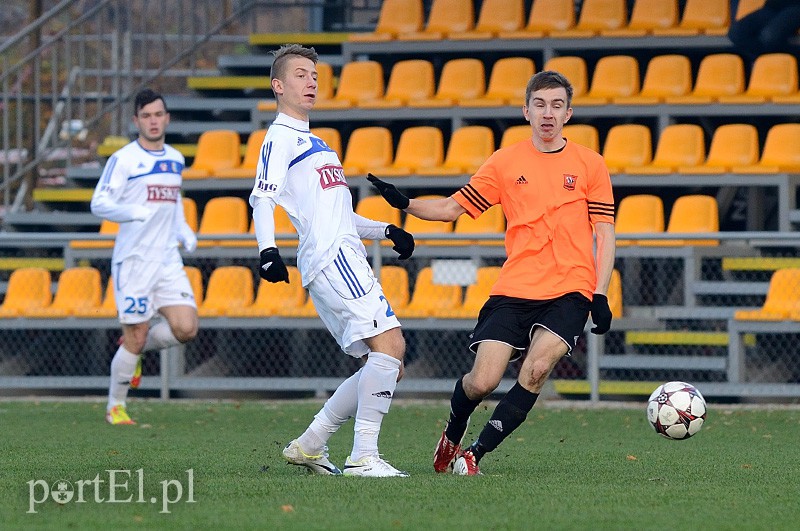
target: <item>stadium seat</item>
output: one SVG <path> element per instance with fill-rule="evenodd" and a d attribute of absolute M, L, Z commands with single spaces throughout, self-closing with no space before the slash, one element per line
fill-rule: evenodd
<path fill-rule="evenodd" d="M 511 126 L 505 129 L 501 138 L 500 148 L 504 148 L 522 141 L 526 141 L 530 142 L 532 137 L 532 129 L 530 125 L 514 125 L 516 126 Z"/>
<path fill-rule="evenodd" d="M 113 286 L 113 278 L 109 276 L 101 304 L 98 306 L 89 306 L 76 308 L 73 315 L 79 318 L 113 318 L 118 316 Z"/>
<path fill-rule="evenodd" d="M 596 152 L 600 153 L 599 140 L 599 135 L 597 130 L 594 126 L 586 124 L 573 124 L 563 126 L 563 136 L 568 140 L 589 148 Z"/>
<path fill-rule="evenodd" d="M 732 172 L 742 174 L 754 173 L 759 174 L 763 173 L 800 172 L 800 124 L 794 123 L 785 123 L 772 126 L 767 133 L 761 157 L 757 164 L 744 166 L 733 166 Z"/>
<path fill-rule="evenodd" d="M 473 2 L 461 0 L 433 0 L 426 24 L 421 31 L 413 32 L 406 32 L 399 34 L 397 38 L 401 40 L 424 41 L 437 41 L 445 39 L 451 33 L 471 31 L 474 26 L 475 20 Z"/>
<path fill-rule="evenodd" d="M 51 274 L 46 268 L 20 268 L 13 271 L 10 275 L 4 299 L 0 308 L 0 318 L 7 318 L 24 317 L 31 310 L 47 308 L 52 302 L 51 281 Z"/>
<path fill-rule="evenodd" d="M 192 266 L 184 266 L 184 270 L 186 274 L 193 291 L 195 302 L 198 307 L 203 303 L 203 285 L 202 274 L 199 268 Z"/>
<path fill-rule="evenodd" d="M 719 103 L 740 104 L 751 104 L 764 103 L 776 97 L 785 97 L 798 93 L 798 65 L 795 57 L 786 53 L 775 53 L 758 56 L 754 62 L 747 89 L 743 94 L 719 97 Z"/>
<path fill-rule="evenodd" d="M 634 233 L 663 233 L 665 229 L 663 202 L 659 196 L 647 194 L 625 196 L 619 203 L 615 223 L 616 242 L 618 247 L 633 245 L 642 245 L 653 244 L 653 240 L 634 240 L 626 239 L 624 235 Z"/>
<path fill-rule="evenodd" d="M 452 40 L 483 40 L 497 38 L 500 32 L 508 32 L 520 30 L 525 22 L 524 4 L 522 0 L 483 0 L 475 27 L 470 31 L 449 33 L 448 38 Z"/>
<path fill-rule="evenodd" d="M 718 204 L 714 197 L 706 195 L 686 195 L 678 198 L 673 205 L 666 233 L 706 233 L 719 231 L 719 221 Z M 660 246 L 682 246 L 686 245 L 697 246 L 715 246 L 719 244 L 719 240 L 667 240 L 656 243 Z"/>
<path fill-rule="evenodd" d="M 401 215 L 399 210 L 389 205 L 383 197 L 378 195 L 361 198 L 358 202 L 356 206 L 355 212 L 359 215 L 368 219 L 392 224 L 397 226 L 401 226 Z"/>
<path fill-rule="evenodd" d="M 452 233 L 453 229 L 453 222 L 439 221 L 433 221 L 423 220 L 414 216 L 406 216 L 403 228 L 415 236 L 417 245 L 437 245 L 441 244 L 442 240 L 425 240 L 416 237 L 420 234 L 443 234 Z M 431 199 L 440 199 L 444 197 L 440 195 L 423 195 L 416 198 L 426 200 Z"/>
<path fill-rule="evenodd" d="M 198 219 L 197 206 L 195 201 L 191 198 L 187 197 L 182 197 L 182 204 L 184 213 L 184 217 L 186 221 L 188 226 L 193 230 L 191 231 L 197 232 L 198 228 Z"/>
<path fill-rule="evenodd" d="M 681 20 L 677 27 L 671 28 L 657 29 L 652 32 L 654 36 L 688 36 L 701 34 L 710 35 L 726 35 L 729 26 L 730 16 L 730 0 L 686 0 Z"/>
<path fill-rule="evenodd" d="M 659 137 L 657 147 L 653 159 L 649 164 L 640 166 L 629 166 L 625 168 L 625 173 L 632 174 L 668 174 L 677 172 L 678 168 L 682 166 L 693 166 L 700 165 L 705 159 L 705 141 L 703 129 L 699 125 L 689 124 L 673 124 L 664 128 Z"/>
<path fill-rule="evenodd" d="M 678 0 L 635 0 L 628 24 L 622 28 L 614 30 L 605 30 L 600 33 L 605 37 L 643 37 L 650 34 L 655 30 L 672 28 L 677 26 L 679 17 Z"/>
<path fill-rule="evenodd" d="M 363 175 L 377 167 L 386 167 L 392 163 L 394 155 L 392 135 L 388 128 L 373 126 L 355 129 L 351 134 L 347 143 L 343 165 L 345 175 Z"/>
<path fill-rule="evenodd" d="M 316 110 L 328 110 L 343 109 L 358 105 L 360 101 L 382 98 L 384 93 L 384 83 L 383 68 L 379 62 L 366 60 L 346 63 L 342 68 L 336 93 L 332 99 L 318 100 L 315 105 Z"/>
<path fill-rule="evenodd" d="M 285 210 L 280 205 L 276 205 L 274 210 L 275 236 L 297 235 L 296 230 Z M 223 240 L 218 243 L 220 246 L 227 247 L 257 246 L 257 241 L 255 235 L 255 226 L 251 217 L 248 234 L 252 234 L 254 238 L 245 240 Z M 296 237 L 287 239 L 278 239 L 277 243 L 279 247 L 284 246 L 295 246 L 299 243 Z"/>
<path fill-rule="evenodd" d="M 197 153 L 191 166 L 183 170 L 182 177 L 186 179 L 206 178 L 240 166 L 240 141 L 239 134 L 232 130 L 211 130 L 201 133 L 198 142 Z"/>
<path fill-rule="evenodd" d="M 663 55 L 652 58 L 648 64 L 641 90 L 638 94 L 631 96 L 623 96 L 615 97 L 613 101 L 615 104 L 628 105 L 652 105 L 662 103 L 669 97 L 684 96 L 690 94 L 692 87 L 692 72 L 691 63 L 687 56 L 680 55 Z"/>
<path fill-rule="evenodd" d="M 417 108 L 448 107 L 455 105 L 461 100 L 470 100 L 483 97 L 486 87 L 484 64 L 481 60 L 472 58 L 462 58 L 447 61 L 444 66 L 439 81 L 439 85 L 433 97 L 428 99 L 413 99 L 408 102 L 408 106 Z"/>
<path fill-rule="evenodd" d="M 670 96 L 665 99 L 667 104 L 708 104 L 717 101 L 720 97 L 734 95 L 743 93 L 745 85 L 744 62 L 738 55 L 722 53 L 707 55 L 701 60 L 693 90 L 686 96 Z"/>
<path fill-rule="evenodd" d="M 572 105 L 602 105 L 610 103 L 614 98 L 632 96 L 638 94 L 640 89 L 639 69 L 637 60 L 632 56 L 613 55 L 603 57 L 598 61 L 595 67 L 589 91 L 585 96 L 573 96 Z"/>
<path fill-rule="evenodd" d="M 583 97 L 588 91 L 589 85 L 586 61 L 582 57 L 574 56 L 560 56 L 549 59 L 545 64 L 543 70 L 547 70 L 559 72 L 569 80 L 573 87 L 573 99 Z"/>
<path fill-rule="evenodd" d="M 551 31 L 549 35 L 556 38 L 587 38 L 597 36 L 604 31 L 622 28 L 627 22 L 627 5 L 626 0 L 584 0 L 581 9 L 578 21 L 574 28 L 561 31 Z"/>
<path fill-rule="evenodd" d="M 276 315 L 281 317 L 302 318 L 314 318 L 318 316 L 318 314 L 315 308 L 312 297 L 308 296 L 303 304 L 299 306 L 282 306 L 276 311 Z"/>
<path fill-rule="evenodd" d="M 326 145 L 335 151 L 340 159 L 342 158 L 342 146 L 340 133 L 337 129 L 330 127 L 320 127 L 316 128 L 311 128 L 310 132 L 325 142 Z"/>
<path fill-rule="evenodd" d="M 739 320 L 766 321 L 778 321 L 792 319 L 797 321 L 800 316 L 800 269 L 796 268 L 777 269 L 771 277 L 768 290 L 764 304 L 760 309 L 752 310 L 739 310 L 734 313 L 734 319 Z"/>
<path fill-rule="evenodd" d="M 389 166 L 369 168 L 375 175 L 398 176 L 405 176 L 415 174 L 422 168 L 434 168 L 442 165 L 444 157 L 443 140 L 442 132 L 438 127 L 426 126 L 416 126 L 405 129 L 400 136 L 394 161 Z"/>
<path fill-rule="evenodd" d="M 524 97 L 528 81 L 535 72 L 535 65 L 532 59 L 521 57 L 509 57 L 500 59 L 493 65 L 486 92 L 483 97 L 459 100 L 459 106 L 466 107 L 519 106 L 525 105 Z"/>
<path fill-rule="evenodd" d="M 241 266 L 220 266 L 213 270 L 209 279 L 203 303 L 198 308 L 198 316 L 203 317 L 213 317 L 226 316 L 230 310 L 251 306 L 254 298 L 253 273 L 249 268 Z"/>
<path fill-rule="evenodd" d="M 636 124 L 622 124 L 611 127 L 607 135 L 603 150 L 603 156 L 610 173 L 623 173 L 627 167 L 641 167 L 649 164 L 652 159 L 652 143 L 650 129 L 644 125 Z"/>
<path fill-rule="evenodd" d="M 289 283 L 271 283 L 263 279 L 259 281 L 258 289 L 253 305 L 230 307 L 225 314 L 230 317 L 268 317 L 277 315 L 285 309 L 300 309 L 306 302 L 306 292 L 302 285 L 301 276 L 297 268 L 292 266 L 287 266 L 289 277 Z"/>
<path fill-rule="evenodd" d="M 334 95 L 334 80 L 333 69 L 331 65 L 320 61 L 316 63 L 317 77 L 317 104 L 323 101 L 327 101 L 332 99 Z M 273 99 L 271 100 L 262 100 L 257 103 L 257 110 L 265 112 L 274 111 L 277 109 L 277 101 Z"/>
<path fill-rule="evenodd" d="M 244 157 L 240 166 L 221 170 L 215 170 L 212 176 L 223 178 L 245 178 L 254 179 L 260 156 L 261 148 L 268 129 L 259 129 L 250 133 L 246 145 Z"/>
<path fill-rule="evenodd" d="M 609 284 L 607 295 L 610 310 L 614 319 L 618 319 L 623 317 L 623 303 L 622 284 L 620 272 L 617 269 L 613 269 Z"/>
<path fill-rule="evenodd" d="M 365 33 L 350 33 L 348 39 L 352 41 L 363 42 L 380 42 L 395 39 L 400 34 L 418 32 L 422 29 L 424 21 L 424 14 L 421 0 L 383 0 L 377 23 L 373 32 Z"/>
<path fill-rule="evenodd" d="M 521 30 L 508 32 L 504 31 L 499 33 L 499 39 L 529 39 L 546 37 L 550 32 L 569 30 L 575 26 L 575 12 L 573 0 L 535 0 L 532 5 L 527 23 Z"/>
<path fill-rule="evenodd" d="M 705 162 L 697 166 L 680 166 L 677 172 L 685 174 L 720 174 L 733 171 L 733 167 L 755 165 L 759 160 L 759 145 L 758 132 L 755 126 L 747 124 L 727 124 L 719 127 L 715 130 Z"/>
<path fill-rule="evenodd" d="M 432 98 L 435 93 L 435 84 L 434 69 L 431 61 L 420 59 L 411 59 L 397 62 L 392 68 L 385 95 L 381 98 L 369 100 L 363 100 L 359 102 L 359 107 L 380 109 L 387 108 L 397 108 L 407 105 L 410 100 L 423 100 Z"/>
<path fill-rule="evenodd" d="M 495 235 L 500 234 L 504 234 L 506 226 L 506 222 L 501 205 L 494 205 L 488 209 L 476 219 L 464 213 L 456 220 L 453 232 L 457 234 L 472 234 L 481 235 L 490 234 Z M 470 246 L 476 245 L 499 246 L 505 245 L 504 239 L 489 240 L 481 239 L 474 240 L 461 240 L 443 241 L 438 244 L 443 245 Z"/>
<path fill-rule="evenodd" d="M 70 247 L 74 249 L 111 249 L 114 245 L 114 239 L 110 240 L 76 240 L 70 241 Z M 101 222 L 98 234 L 103 235 L 117 235 L 119 228 L 119 224 L 103 218 Z"/>
<path fill-rule="evenodd" d="M 434 284 L 433 279 L 433 272 L 431 267 L 424 267 L 417 275 L 412 297 L 408 305 L 404 308 L 393 308 L 400 318 L 425 318 L 445 316 L 460 306 L 462 301 L 462 286 Z"/>
<path fill-rule="evenodd" d="M 239 197 L 216 197 L 209 200 L 204 208 L 197 236 L 243 234 L 247 233 L 249 220 L 247 201 Z M 207 247 L 220 245 L 220 240 L 202 240 L 198 242 L 198 247 Z M 244 241 L 237 241 L 241 245 Z"/>
<path fill-rule="evenodd" d="M 402 310 L 408 305 L 410 297 L 409 290 L 409 280 L 407 270 L 403 267 L 398 266 L 382 265 L 380 271 L 380 283 L 385 296 L 393 310 Z"/>
<path fill-rule="evenodd" d="M 51 304 L 45 307 L 31 307 L 26 309 L 25 316 L 33 318 L 59 318 L 72 316 L 78 309 L 95 308 L 100 307 L 102 294 L 100 274 L 95 267 L 75 267 L 66 269 L 59 276 L 56 292 Z"/>
<path fill-rule="evenodd" d="M 450 175 L 473 174 L 495 150 L 494 134 L 489 127 L 476 125 L 461 127 L 452 133 L 444 161 L 440 166 L 417 168 L 416 173 L 420 175 Z"/>
<path fill-rule="evenodd" d="M 765 0 L 739 0 L 738 6 L 735 15 L 735 20 L 739 20 L 745 16 L 763 7 Z"/>
<path fill-rule="evenodd" d="M 463 303 L 459 306 L 450 310 L 438 310 L 436 313 L 437 317 L 448 318 L 473 319 L 477 319 L 479 312 L 488 299 L 491 290 L 498 278 L 500 273 L 501 267 L 493 266 L 485 266 L 478 268 L 476 282 L 466 287 Z"/>

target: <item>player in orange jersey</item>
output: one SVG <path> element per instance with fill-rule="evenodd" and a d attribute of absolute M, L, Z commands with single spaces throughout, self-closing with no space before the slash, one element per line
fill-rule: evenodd
<path fill-rule="evenodd" d="M 573 349 L 591 313 L 595 334 L 603 334 L 610 329 L 611 315 L 606 295 L 615 257 L 614 202 L 609 174 L 601 155 L 561 137 L 564 124 L 571 118 L 572 85 L 558 72 L 546 71 L 534 75 L 527 84 L 523 113 L 532 130 L 532 138 L 496 151 L 458 192 L 447 198 L 427 200 L 409 199 L 393 186 L 370 175 L 369 179 L 392 206 L 425 220 L 453 221 L 464 213 L 476 218 L 495 204 L 501 204 L 507 220 L 506 247 L 507 259 L 485 305 L 480 311 L 469 348 L 476 354 L 473 368 L 455 384 L 449 420 L 434 453 L 434 469 L 444 473 L 452 464 L 455 474 L 479 475 L 478 462 L 522 424 L 556 363 Z M 463 451 L 461 445 L 471 414 L 482 400 L 497 388 L 509 362 L 524 355 L 517 382 L 496 406 L 492 416 L 473 444 Z"/>

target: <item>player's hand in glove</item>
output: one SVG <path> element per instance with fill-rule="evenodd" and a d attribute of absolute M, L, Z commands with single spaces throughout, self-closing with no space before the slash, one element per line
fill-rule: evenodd
<path fill-rule="evenodd" d="M 409 206 L 410 202 L 409 198 L 403 194 L 393 185 L 385 182 L 374 176 L 373 174 L 369 173 L 367 179 L 369 181 L 375 186 L 384 199 L 393 207 L 404 211 Z"/>
<path fill-rule="evenodd" d="M 275 247 L 270 247 L 260 251 L 260 264 L 259 273 L 260 277 L 267 281 L 272 283 L 283 282 L 289 283 L 289 275 L 286 267 L 280 256 L 278 249 Z"/>
<path fill-rule="evenodd" d="M 393 250 L 397 252 L 399 260 L 404 260 L 410 258 L 415 248 L 415 243 L 413 235 L 402 229 L 394 225 L 391 224 L 386 227 L 385 234 L 394 244 Z"/>
<path fill-rule="evenodd" d="M 609 306 L 607 297 L 604 294 L 594 293 L 590 308 L 592 320 L 595 326 L 591 330 L 592 334 L 600 335 L 604 334 L 610 330 L 612 319 L 612 314 Z"/>

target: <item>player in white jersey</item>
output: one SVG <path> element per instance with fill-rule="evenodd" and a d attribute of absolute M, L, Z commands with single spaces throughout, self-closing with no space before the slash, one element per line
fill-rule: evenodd
<path fill-rule="evenodd" d="M 112 277 L 117 309 L 123 332 L 122 341 L 111 363 L 111 374 L 106 419 L 110 424 L 134 424 L 127 413 L 125 403 L 129 388 L 138 386 L 141 375 L 141 353 L 148 350 L 158 350 L 189 341 L 196 336 L 198 323 L 196 302 L 178 249 L 179 242 L 188 253 L 196 249 L 196 236 L 185 220 L 181 195 L 181 174 L 185 161 L 179 152 L 164 142 L 165 130 L 170 118 L 163 97 L 147 88 L 136 95 L 133 120 L 139 132 L 138 138 L 116 152 L 110 157 L 98 182 L 91 201 L 91 212 L 97 216 L 120 224 L 112 256 Z M 150 328 L 149 322 L 157 311 L 165 318 Z"/>
<path fill-rule="evenodd" d="M 345 463 L 344 475 L 380 477 L 407 477 L 406 473 L 398 470 L 381 458 L 378 452 L 378 437 L 383 417 L 388 411 L 396 384 L 401 375 L 405 344 L 399 323 L 369 265 L 361 239 L 391 238 L 400 259 L 410 258 L 414 248 L 414 237 L 398 227 L 364 218 L 354 214 L 351 195 L 337 154 L 309 130 L 309 113 L 315 102 L 317 92 L 316 51 L 299 45 L 287 45 L 276 51 L 272 69 L 272 87 L 277 99 L 277 118 L 270 126 L 263 144 L 254 187 L 250 197 L 261 260 L 260 276 L 270 282 L 288 282 L 288 273 L 275 244 L 274 208 L 277 203 L 286 210 L 299 235 L 297 262 L 302 279 L 321 318 L 344 352 L 354 357 L 367 359 L 365 365 L 339 386 L 302 435 L 288 444 L 282 453 L 290 463 L 307 467 L 317 474 L 341 474 L 340 470 L 328 460 L 326 442 L 349 417 L 355 417 L 353 448 Z"/>

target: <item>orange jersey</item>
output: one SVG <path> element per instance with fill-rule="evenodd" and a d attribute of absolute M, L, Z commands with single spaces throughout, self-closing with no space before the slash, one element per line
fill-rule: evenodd
<path fill-rule="evenodd" d="M 614 201 L 609 173 L 602 157 L 594 151 L 569 141 L 561 152 L 540 153 L 529 139 L 496 151 L 471 178 L 470 182 L 451 196 L 475 219 L 493 205 L 500 203 L 507 220 L 505 242 L 507 257 L 497 281 L 491 291 L 491 295 L 502 295 L 533 300 L 547 300 L 578 291 L 591 300 L 597 283 L 593 245 L 593 224 L 599 222 L 614 223 Z"/>

